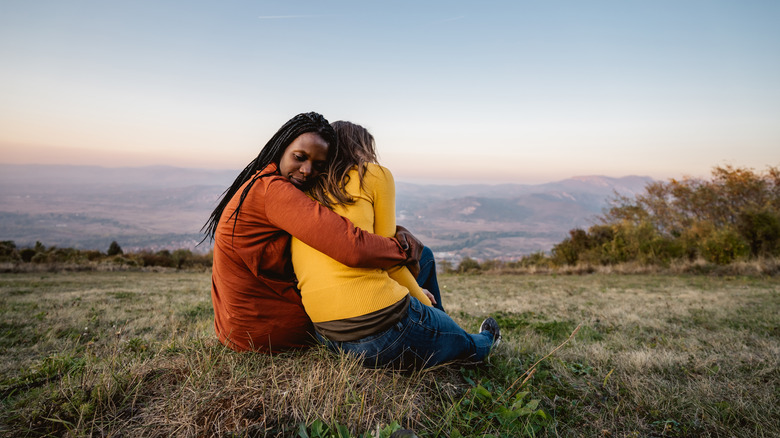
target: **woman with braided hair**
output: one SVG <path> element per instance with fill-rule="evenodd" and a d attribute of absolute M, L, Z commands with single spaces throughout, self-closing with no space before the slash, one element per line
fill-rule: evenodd
<path fill-rule="evenodd" d="M 399 369 L 419 369 L 454 360 L 481 361 L 501 339 L 497 322 L 492 318 L 486 318 L 477 334 L 469 334 L 444 312 L 432 306 L 432 301 L 441 301 L 420 287 L 406 267 L 396 266 L 389 269 L 370 267 L 349 267 L 294 236 L 291 247 L 293 263 L 305 310 L 313 322 L 318 339 L 334 351 L 345 351 L 359 357 L 367 367 L 391 367 Z M 331 162 L 327 174 L 309 190 L 311 196 L 350 220 L 357 226 L 384 236 L 393 235 L 395 228 L 395 189 L 392 175 L 389 170 L 377 164 L 373 136 L 364 128 L 351 122 L 334 122 L 340 154 Z"/>
<path fill-rule="evenodd" d="M 213 239 L 212 303 L 214 308 L 216 333 L 223 344 L 237 351 L 250 350 L 268 352 L 306 346 L 313 341 L 311 323 L 303 309 L 291 265 L 289 244 L 291 235 L 349 266 L 385 268 L 412 262 L 422 247 L 409 233 L 397 239 L 379 236 L 359 229 L 348 220 L 320 205 L 301 191 L 310 187 L 338 151 L 334 130 L 322 115 L 311 112 L 297 115 L 283 125 L 266 144 L 255 159 L 249 163 L 225 192 L 203 228 L 207 238 Z"/>

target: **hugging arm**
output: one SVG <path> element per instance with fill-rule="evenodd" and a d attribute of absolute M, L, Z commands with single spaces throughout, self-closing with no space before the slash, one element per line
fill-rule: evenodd
<path fill-rule="evenodd" d="M 408 262 L 409 257 L 397 240 L 389 236 L 385 237 L 365 231 L 353 225 L 351 221 L 324 207 L 288 182 L 279 180 L 270 184 L 266 194 L 267 216 L 272 223 L 313 248 L 350 267 L 387 268 Z"/>

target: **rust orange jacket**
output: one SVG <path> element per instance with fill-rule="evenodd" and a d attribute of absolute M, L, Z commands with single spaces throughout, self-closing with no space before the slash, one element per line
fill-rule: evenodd
<path fill-rule="evenodd" d="M 359 229 L 348 220 L 320 205 L 280 175 L 276 164 L 272 164 L 259 172 L 267 176 L 257 179 L 245 199 L 238 217 L 231 217 L 237 206 L 246 183 L 230 201 L 224 210 L 215 234 L 212 280 L 212 299 L 215 316 L 215 329 L 220 341 L 234 350 L 276 351 L 308 345 L 313 341 L 310 321 L 303 309 L 300 296 L 296 288 L 290 254 L 290 235 L 348 266 L 388 268 L 408 260 L 398 241 Z"/>

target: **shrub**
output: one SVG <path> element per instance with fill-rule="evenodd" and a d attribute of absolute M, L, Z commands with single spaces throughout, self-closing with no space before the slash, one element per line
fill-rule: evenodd
<path fill-rule="evenodd" d="M 481 272 L 481 267 L 479 262 L 469 257 L 464 257 L 459 264 L 457 271 L 460 273 L 477 273 Z"/>
<path fill-rule="evenodd" d="M 480 265 L 481 270 L 490 271 L 498 271 L 503 269 L 506 265 L 506 263 L 500 260 L 494 259 L 484 260 Z"/>
<path fill-rule="evenodd" d="M 178 269 L 182 269 L 186 267 L 192 267 L 194 264 L 194 259 L 193 255 L 191 251 L 187 249 L 178 249 L 173 252 L 171 256 L 173 261 L 174 266 Z"/>
<path fill-rule="evenodd" d="M 108 249 L 107 254 L 109 256 L 123 255 L 123 251 L 119 245 L 116 241 L 112 241 Z"/>
<path fill-rule="evenodd" d="M 566 238 L 560 243 L 554 246 L 552 250 L 552 258 L 555 263 L 559 265 L 575 265 L 583 255 L 585 251 L 591 247 L 591 243 L 587 233 L 583 230 L 578 228 L 570 231 L 570 237 Z"/>
<path fill-rule="evenodd" d="M 777 215 L 767 210 L 761 211 L 746 211 L 739 215 L 737 226 L 739 233 L 749 245 L 751 255 L 755 257 L 777 255 L 780 253 L 780 219 Z"/>
<path fill-rule="evenodd" d="M 702 255 L 707 261 L 721 265 L 729 264 L 739 259 L 745 258 L 750 254 L 750 249 L 748 245 L 737 232 L 731 229 L 726 228 L 717 231 L 704 241 L 701 248 Z"/>
<path fill-rule="evenodd" d="M 35 255 L 37 254 L 35 250 L 31 248 L 26 248 L 19 251 L 20 257 L 22 261 L 26 263 L 30 263 Z"/>
<path fill-rule="evenodd" d="M 16 247 L 15 243 L 12 241 L 0 241 L 0 262 L 16 262 L 21 260 L 20 254 Z"/>
<path fill-rule="evenodd" d="M 81 256 L 87 260 L 90 261 L 97 261 L 101 260 L 104 256 L 105 255 L 101 252 L 96 250 L 85 250 L 81 251 Z"/>
<path fill-rule="evenodd" d="M 519 261 L 510 263 L 510 267 L 550 267 L 551 263 L 551 259 L 546 256 L 544 252 L 540 251 L 535 253 L 528 255 L 523 256 Z"/>
<path fill-rule="evenodd" d="M 32 257 L 31 259 L 31 263 L 38 264 L 47 263 L 48 261 L 48 255 L 45 253 L 35 253 Z"/>

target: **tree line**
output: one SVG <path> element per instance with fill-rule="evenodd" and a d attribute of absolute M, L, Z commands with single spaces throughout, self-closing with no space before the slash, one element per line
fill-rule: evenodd
<path fill-rule="evenodd" d="M 121 247 L 116 241 L 112 241 L 106 252 L 95 250 L 82 250 L 71 248 L 47 247 L 40 242 L 29 248 L 18 248 L 13 241 L 0 241 L 0 262 L 11 263 L 25 263 L 43 265 L 78 265 L 82 266 L 106 264 L 128 267 L 161 267 L 181 269 L 207 269 L 211 267 L 213 253 L 198 254 L 186 249 L 152 251 L 144 250 L 137 252 L 124 252 Z"/>

